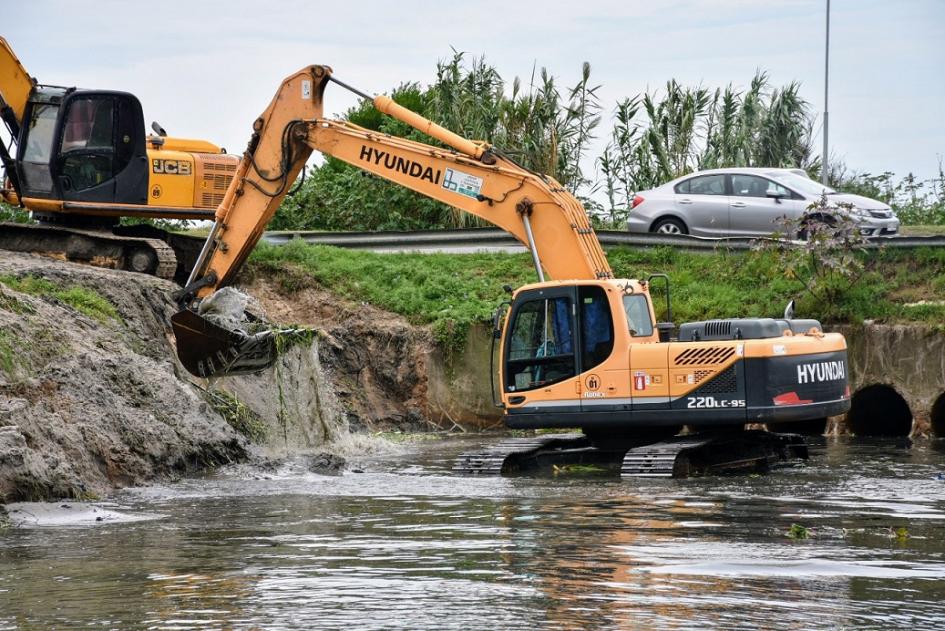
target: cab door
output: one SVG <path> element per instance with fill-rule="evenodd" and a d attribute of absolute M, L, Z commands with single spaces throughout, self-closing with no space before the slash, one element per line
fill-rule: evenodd
<path fill-rule="evenodd" d="M 63 103 L 59 129 L 57 154 L 53 164 L 54 178 L 63 201 L 139 204 L 147 204 L 148 172 L 143 117 L 138 99 L 128 93 L 76 91 L 68 96 Z"/>
<path fill-rule="evenodd" d="M 578 338 L 575 327 L 575 289 L 573 286 L 538 289 L 519 294 L 512 306 L 508 331 L 504 346 L 503 369 L 503 388 L 510 404 L 508 411 L 513 414 L 568 414 L 580 411 L 580 400 L 577 392 L 578 384 Z"/>
<path fill-rule="evenodd" d="M 37 90 L 39 98 L 28 103 L 26 113 L 17 142 L 17 175 L 21 189 L 20 193 L 25 197 L 34 197 L 46 199 L 56 199 L 58 195 L 55 188 L 51 165 L 55 152 L 57 123 L 59 116 L 61 97 L 64 91 L 46 88 Z"/>

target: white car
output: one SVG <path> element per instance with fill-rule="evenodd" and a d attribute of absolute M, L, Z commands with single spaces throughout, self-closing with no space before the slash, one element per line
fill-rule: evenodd
<path fill-rule="evenodd" d="M 763 236 L 783 231 L 783 218 L 798 219 L 825 191 L 831 207 L 821 218 L 828 222 L 835 217 L 848 216 L 864 236 L 890 236 L 898 233 L 900 222 L 888 204 L 862 196 L 842 193 L 812 180 L 800 169 L 766 168 L 726 168 L 702 171 L 683 176 L 654 189 L 639 192 L 633 199 L 628 221 L 628 231 L 637 233 L 686 234 L 710 237 L 741 236 Z"/>

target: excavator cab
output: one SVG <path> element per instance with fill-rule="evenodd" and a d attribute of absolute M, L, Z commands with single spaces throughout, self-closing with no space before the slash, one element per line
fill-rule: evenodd
<path fill-rule="evenodd" d="M 78 202 L 91 202 L 107 204 L 146 204 L 148 197 L 148 162 L 142 108 L 136 96 L 124 92 L 68 89 L 44 86 L 35 90 L 28 101 L 17 145 L 17 176 L 20 197 Z"/>

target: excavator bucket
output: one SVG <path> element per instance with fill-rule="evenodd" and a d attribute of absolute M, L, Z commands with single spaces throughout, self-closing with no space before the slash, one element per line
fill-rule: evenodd
<path fill-rule="evenodd" d="M 268 330 L 252 334 L 239 330 L 230 330 L 215 323 L 186 308 L 172 316 L 171 321 L 177 344 L 178 357 L 184 367 L 193 375 L 204 378 L 260 372 L 273 364 L 278 356 L 277 340 L 281 337 L 297 337 L 305 332 L 298 329 L 278 330 Z"/>

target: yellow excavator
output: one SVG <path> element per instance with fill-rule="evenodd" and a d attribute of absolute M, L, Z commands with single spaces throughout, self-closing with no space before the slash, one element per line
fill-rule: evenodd
<path fill-rule="evenodd" d="M 141 104 L 135 96 L 125 92 L 42 85 L 28 74 L 6 40 L 0 37 L 0 115 L 12 140 L 9 146 L 0 141 L 0 156 L 6 175 L 0 197 L 4 202 L 30 210 L 39 224 L 3 224 L 0 228 L 0 248 L 41 253 L 64 259 L 162 276 L 187 278 L 201 242 L 166 233 L 149 226 L 117 226 L 120 217 L 171 219 L 212 219 L 240 161 L 215 144 L 202 140 L 168 137 L 158 123 L 152 123 L 153 134 L 146 134 Z"/>
<path fill-rule="evenodd" d="M 468 473 L 506 473 L 578 462 L 622 471 L 623 475 L 676 476 L 761 468 L 807 454 L 800 436 L 744 429 L 746 423 L 801 423 L 843 413 L 849 408 L 846 344 L 841 334 L 825 333 L 817 320 L 747 318 L 674 324 L 658 322 L 649 289 L 652 283 L 666 283 L 666 319 L 671 319 L 668 279 L 664 274 L 644 280 L 616 279 L 581 203 L 554 179 L 525 168 L 488 143 L 465 139 L 382 96 L 372 97 L 339 81 L 328 66 L 312 65 L 286 78 L 265 111 L 253 124 L 253 135 L 215 216 L 215 222 L 184 288 L 178 295 L 183 309 L 172 317 L 179 359 L 191 373 L 203 377 L 257 371 L 274 362 L 279 332 L 227 328 L 201 315 L 201 303 L 233 280 L 314 149 L 488 221 L 511 234 L 529 249 L 539 281 L 514 290 L 493 321 L 498 363 L 497 402 L 510 429 L 581 428 L 582 433 L 511 439 L 484 451 L 461 456 L 455 470 Z M 414 127 L 438 142 L 430 145 L 323 118 L 323 93 L 332 82 L 370 101 L 380 111 Z M 675 437 L 683 424 L 692 431 Z"/>

